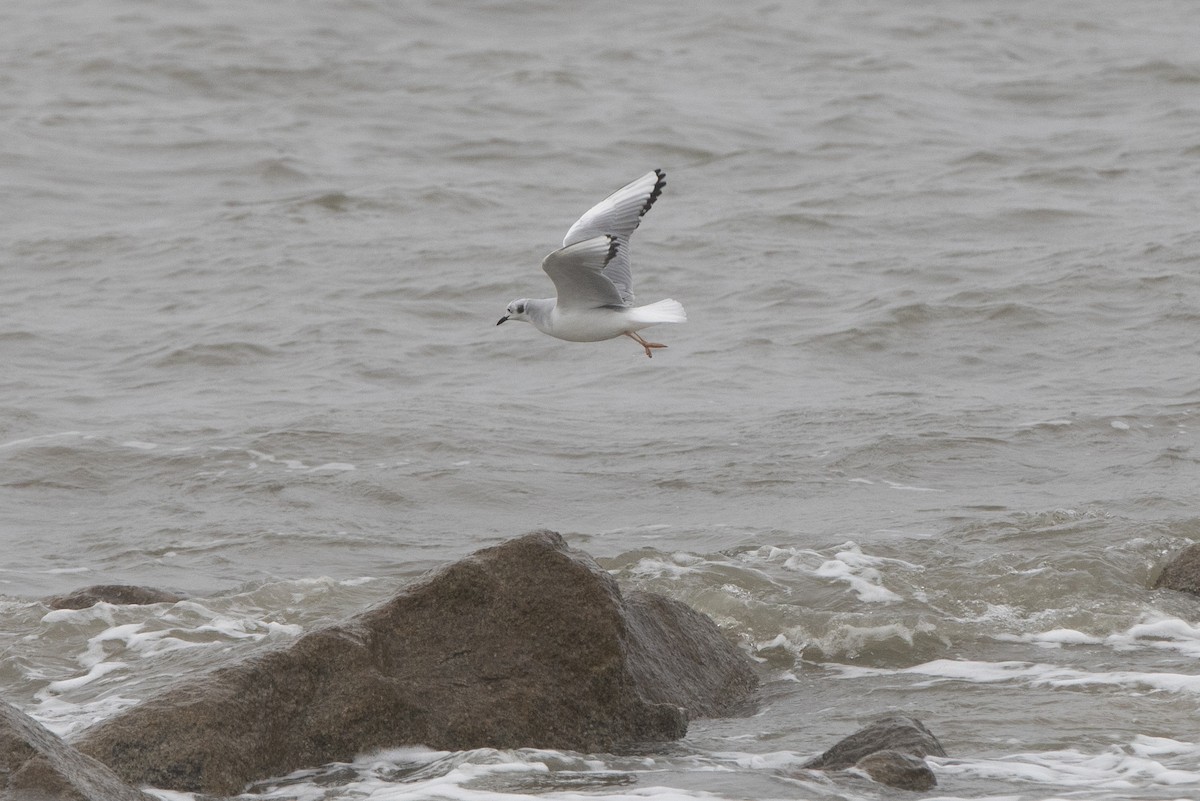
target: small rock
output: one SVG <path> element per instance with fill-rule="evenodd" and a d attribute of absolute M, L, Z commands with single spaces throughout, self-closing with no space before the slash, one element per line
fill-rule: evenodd
<path fill-rule="evenodd" d="M 1200 542 L 1191 545 L 1175 556 L 1166 566 L 1153 585 L 1154 589 L 1165 588 L 1200 595 Z"/>
<path fill-rule="evenodd" d="M 891 715 L 879 719 L 842 740 L 818 757 L 805 764 L 802 769 L 815 770 L 842 770 L 853 766 L 866 756 L 881 751 L 893 751 L 918 757 L 932 756 L 947 756 L 938 739 L 917 719 L 900 715 Z"/>
<path fill-rule="evenodd" d="M 71 747 L 35 720 L 4 701 L 0 701 L 0 800 L 9 801 L 156 801 L 152 797 L 124 783 L 106 766 Z"/>
<path fill-rule="evenodd" d="M 853 767 L 864 772 L 876 782 L 899 789 L 918 791 L 930 790 L 937 785 L 936 776 L 923 758 L 892 750 L 884 750 L 871 753 L 859 760 Z"/>
<path fill-rule="evenodd" d="M 154 588 L 132 585 L 95 585 L 80 589 L 68 594 L 54 596 L 44 599 L 44 603 L 53 609 L 83 609 L 101 602 L 123 605 L 143 605 L 161 603 L 173 603 L 183 600 L 183 596 L 167 591 Z"/>

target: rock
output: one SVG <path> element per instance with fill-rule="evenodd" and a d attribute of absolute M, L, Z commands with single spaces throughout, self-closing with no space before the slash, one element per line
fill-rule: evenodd
<path fill-rule="evenodd" d="M 857 761 L 853 767 L 866 773 L 874 781 L 894 788 L 915 791 L 923 791 L 931 789 L 937 785 L 936 777 L 923 758 L 891 750 L 884 750 L 869 754 Z"/>
<path fill-rule="evenodd" d="M 928 755 L 947 756 L 938 739 L 918 720 L 906 716 L 892 715 L 880 718 L 839 742 L 821 755 L 801 767 L 806 770 L 843 770 L 854 767 L 864 771 L 875 781 L 902 789 L 928 789 L 936 784 L 936 779 L 923 758 Z"/>
<path fill-rule="evenodd" d="M 35 720 L 4 701 L 0 701 L 0 799 L 6 801 L 156 801 L 152 797 L 126 784 L 108 767 L 74 749 Z"/>
<path fill-rule="evenodd" d="M 168 591 L 147 587 L 128 585 L 94 585 L 63 595 L 54 596 L 44 599 L 44 603 L 53 609 L 83 609 L 101 602 L 129 605 L 140 605 L 160 603 L 173 603 L 183 600 L 182 596 Z"/>
<path fill-rule="evenodd" d="M 686 734 L 687 716 L 715 716 L 743 710 L 756 684 L 749 660 L 725 638 L 709 618 L 676 601 L 648 593 L 622 594 L 614 580 L 587 555 L 569 548 L 557 533 L 541 531 L 489 548 L 432 573 L 385 602 L 342 623 L 308 633 L 286 649 L 270 651 L 176 686 L 86 731 L 77 745 L 131 782 L 182 791 L 235 795 L 249 782 L 352 757 L 374 749 L 420 744 L 437 749 L 537 747 L 595 752 L 678 738 Z"/>
<path fill-rule="evenodd" d="M 864 757 L 875 752 L 889 750 L 920 757 L 931 755 L 947 756 L 938 739 L 918 720 L 906 716 L 890 715 L 876 720 L 864 728 L 843 739 L 821 755 L 805 764 L 802 769 L 839 770 L 851 767 Z"/>
<path fill-rule="evenodd" d="M 1167 565 L 1154 583 L 1153 589 L 1164 588 L 1200 595 L 1200 542 L 1191 545 L 1175 556 Z"/>

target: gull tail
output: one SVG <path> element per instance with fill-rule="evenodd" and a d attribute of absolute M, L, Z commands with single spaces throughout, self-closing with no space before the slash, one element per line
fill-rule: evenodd
<path fill-rule="evenodd" d="M 662 323 L 679 323 L 686 322 L 687 316 L 683 306 L 679 302 L 672 299 L 665 299 L 655 303 L 633 308 L 628 313 L 630 318 L 635 322 L 647 325 Z"/>

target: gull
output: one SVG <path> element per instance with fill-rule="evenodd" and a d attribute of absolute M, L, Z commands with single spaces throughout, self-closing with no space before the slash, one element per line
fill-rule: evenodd
<path fill-rule="evenodd" d="M 558 297 L 539 299 L 522 298 L 511 302 L 496 325 L 512 320 L 529 322 L 543 333 L 566 341 L 589 342 L 628 336 L 643 347 L 647 357 L 652 357 L 652 349 L 665 348 L 664 344 L 646 341 L 637 331 L 656 324 L 686 322 L 684 306 L 671 298 L 647 305 L 634 307 L 629 249 L 629 239 L 644 216 L 661 194 L 666 183 L 664 171 L 656 169 L 629 183 L 592 207 L 569 228 L 561 247 L 543 258 L 542 267 L 555 285 Z"/>

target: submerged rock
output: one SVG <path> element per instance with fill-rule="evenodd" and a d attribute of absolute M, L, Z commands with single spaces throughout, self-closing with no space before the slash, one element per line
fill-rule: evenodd
<path fill-rule="evenodd" d="M 80 589 L 68 594 L 52 596 L 45 599 L 44 603 L 53 609 L 83 609 L 101 602 L 123 605 L 142 605 L 160 603 L 173 603 L 183 600 L 183 596 L 167 591 L 154 588 L 132 585 L 95 585 Z"/>
<path fill-rule="evenodd" d="M 4 701 L 0 701 L 0 799 L 7 801 L 44 801 L 48 799 L 67 801 L 155 801 L 152 797 L 126 784 L 108 767 L 74 749 L 35 720 Z"/>
<path fill-rule="evenodd" d="M 923 758 L 891 750 L 884 750 L 868 754 L 855 763 L 854 768 L 863 771 L 874 781 L 895 788 L 914 791 L 923 791 L 931 789 L 937 785 L 936 777 Z"/>
<path fill-rule="evenodd" d="M 1191 545 L 1175 556 L 1166 566 L 1153 585 L 1153 589 L 1164 588 L 1200 595 L 1200 542 Z"/>
<path fill-rule="evenodd" d="M 854 767 L 866 772 L 875 781 L 902 789 L 924 790 L 936 785 L 936 778 L 922 757 L 929 756 L 947 756 L 938 739 L 917 719 L 900 715 L 891 715 L 880 718 L 842 740 L 819 756 L 802 766 L 805 770 L 843 770 Z"/>
<path fill-rule="evenodd" d="M 710 619 L 679 602 L 651 593 L 622 594 L 615 581 L 587 555 L 569 548 L 557 533 L 542 530 L 482 551 L 437 571 L 383 603 L 338 625 L 313 631 L 285 649 L 267 652 L 176 686 L 86 731 L 77 744 L 129 781 L 168 789 L 225 794 L 238 793 L 247 782 L 351 757 L 367 750 L 415 744 L 441 749 L 536 747 L 596 752 L 679 738 L 686 733 L 688 715 L 708 718 L 742 710 L 757 683 L 747 657 L 726 640 Z"/>

